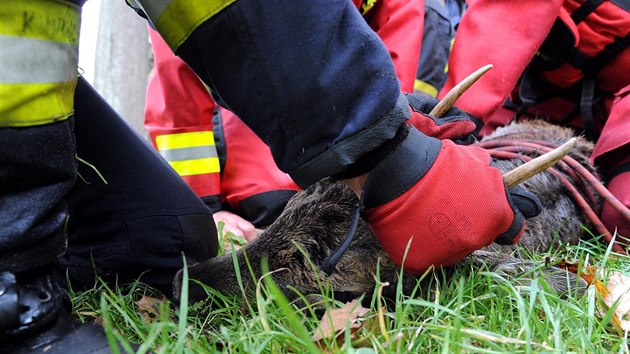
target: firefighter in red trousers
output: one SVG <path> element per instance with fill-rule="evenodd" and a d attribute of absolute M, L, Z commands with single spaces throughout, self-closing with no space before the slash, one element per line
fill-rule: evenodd
<path fill-rule="evenodd" d="M 481 136 L 515 119 L 538 117 L 575 128 L 577 133 L 583 133 L 597 143 L 592 157 L 606 181 L 608 190 L 624 204 L 630 207 L 630 69 L 630 3 L 626 1 L 574 0 L 510 1 L 472 0 L 458 28 L 449 63 L 448 81 L 440 94 L 444 94 L 463 78 L 481 66 L 490 63 L 495 66 L 457 101 L 457 106 L 484 121 Z M 604 203 L 601 219 L 610 231 L 617 230 L 619 237 L 630 238 L 630 225 L 608 204 Z"/>
<path fill-rule="evenodd" d="M 500 171 L 490 165 L 490 156 L 485 150 L 431 137 L 468 134 L 470 125 L 466 114 L 453 107 L 442 120 L 426 115 L 436 104 L 436 100 L 403 95 L 389 54 L 376 33 L 369 28 L 354 5 L 347 1 L 261 1 L 255 0 L 221 1 L 133 0 L 131 5 L 152 23 L 177 56 L 181 57 L 210 89 L 217 102 L 233 111 L 269 146 L 275 161 L 301 188 L 328 176 L 342 180 L 357 193 L 359 209 L 392 259 L 410 273 L 418 274 L 433 266 L 451 265 L 475 250 L 492 243 L 510 244 L 517 242 L 525 227 L 525 218 L 540 213 L 538 198 L 517 187 L 507 191 Z M 0 7 L 0 39 L 2 62 L 0 69 L 0 225 L 0 341 L 3 351 L 61 353 L 110 352 L 106 338 L 97 326 L 78 326 L 58 320 L 69 310 L 60 305 L 61 289 L 46 275 L 58 252 L 63 251 L 67 214 L 64 199 L 76 180 L 73 117 L 75 104 L 82 103 L 88 111 L 75 119 L 101 119 L 89 110 L 108 116 L 115 115 L 101 105 L 82 79 L 77 81 L 77 49 L 81 2 L 25 0 L 5 3 Z M 172 228 L 195 228 L 195 224 L 180 224 L 175 216 Z M 126 149 L 117 149 L 113 158 L 125 157 Z M 139 217 L 156 210 L 135 210 Z M 148 242 L 145 251 L 150 255 L 154 250 Z M 109 129 L 102 121 L 96 131 Z M 208 225 L 206 216 L 196 221 Z M 108 149 L 101 146 L 101 154 L 108 155 Z M 138 184 L 141 189 L 161 190 Z"/>
<path fill-rule="evenodd" d="M 175 56 L 159 34 L 150 28 L 149 33 L 153 51 L 154 69 L 147 88 L 145 112 L 145 125 L 153 145 L 212 210 L 215 222 L 224 221 L 224 230 L 251 240 L 256 237 L 255 227 L 265 227 L 277 218 L 289 199 L 299 188 L 288 175 L 278 169 L 268 148 L 259 138 L 230 111 L 216 105 L 199 79 L 183 61 Z M 421 0 L 363 2 L 355 0 L 354 4 L 372 28 L 383 41 L 391 56 L 403 91 L 412 92 L 421 43 L 424 8 Z"/>

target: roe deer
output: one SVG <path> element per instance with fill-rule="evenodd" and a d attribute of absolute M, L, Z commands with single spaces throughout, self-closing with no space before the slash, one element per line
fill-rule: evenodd
<path fill-rule="evenodd" d="M 325 179 L 296 194 L 288 203 L 283 214 L 256 239 L 237 251 L 236 257 L 246 292 L 254 291 L 256 282 L 261 276 L 260 263 L 267 257 L 272 278 L 291 300 L 297 298 L 297 291 L 307 296 L 321 293 L 317 280 L 333 289 L 336 299 L 345 301 L 365 294 L 369 297 L 374 291 L 377 266 L 381 282 L 389 282 L 390 286 L 383 289 L 383 297 L 394 298 L 400 269 L 390 260 L 365 221 L 360 221 L 352 243 L 340 259 L 332 273 L 328 275 L 319 268 L 323 260 L 342 243 L 350 226 L 353 209 L 358 200 L 354 193 L 341 182 Z M 586 285 L 577 277 L 559 268 L 538 266 L 529 261 L 519 258 L 519 248 L 532 252 L 543 252 L 565 244 L 576 244 L 582 234 L 581 225 L 589 226 L 589 221 L 584 217 L 564 186 L 554 175 L 546 171 L 524 181 L 521 186 L 539 196 L 544 209 L 539 216 L 527 220 L 526 229 L 517 247 L 492 245 L 472 253 L 467 258 L 472 263 L 503 274 L 517 275 L 537 268 L 550 286 L 560 291 L 566 290 L 567 285 L 575 284 L 581 287 Z M 189 279 L 195 279 L 224 294 L 243 295 L 238 284 L 232 254 L 227 254 L 188 266 Z M 560 145 L 574 136 L 572 130 L 539 121 L 514 123 L 499 129 L 481 141 L 504 139 L 532 139 Z M 595 170 L 588 160 L 594 145 L 583 138 L 578 138 L 578 145 L 569 155 L 594 174 Z M 207 297 L 206 292 L 194 282 L 190 282 L 189 302 L 193 303 Z M 496 166 L 505 173 L 523 163 L 521 159 L 495 160 Z M 402 292 L 409 295 L 417 284 L 418 278 L 403 273 Z M 175 278 L 175 297 L 179 298 L 182 282 L 182 271 Z M 597 199 L 593 207 L 598 214 L 601 203 Z M 248 270 L 248 261 L 254 273 Z"/>

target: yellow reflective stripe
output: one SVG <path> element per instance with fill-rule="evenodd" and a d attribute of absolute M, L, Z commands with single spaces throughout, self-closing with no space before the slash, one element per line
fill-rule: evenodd
<path fill-rule="evenodd" d="M 418 91 L 423 92 L 433 97 L 437 97 L 438 91 L 436 87 L 424 81 L 416 79 L 414 82 L 414 90 Z"/>
<path fill-rule="evenodd" d="M 198 132 L 191 132 L 171 134 L 160 135 L 156 137 L 156 143 L 158 150 L 169 149 L 185 148 L 199 146 L 215 145 L 214 136 L 213 131 L 200 131 Z"/>
<path fill-rule="evenodd" d="M 211 145 L 207 145 L 205 146 L 198 146 L 185 148 L 171 149 L 165 149 L 159 150 L 160 154 L 168 161 L 178 161 L 199 159 L 213 157 L 217 157 L 217 152 L 215 146 Z"/>
<path fill-rule="evenodd" d="M 220 163 L 216 153 L 214 135 L 212 131 L 200 131 L 196 132 L 189 132 L 159 135 L 155 138 L 157 149 L 179 175 L 186 176 L 220 172 Z M 194 157 L 208 156 L 201 158 L 194 158 Z"/>
<path fill-rule="evenodd" d="M 204 1 L 196 0 L 172 0 L 161 14 L 156 19 L 151 17 L 152 20 L 162 37 L 174 52 L 187 39 L 198 26 L 221 11 L 226 7 L 237 0 L 208 0 Z"/>
<path fill-rule="evenodd" d="M 0 127 L 21 127 L 38 125 L 51 123 L 66 119 L 72 115 L 73 111 L 74 92 L 76 85 L 76 80 L 66 81 L 68 82 L 54 83 L 26 84 L 0 84 Z"/>
<path fill-rule="evenodd" d="M 77 68 L 78 62 L 78 45 L 30 38 L 0 35 L 0 84 L 37 83 L 43 83 L 66 82 L 77 78 L 78 74 Z M 6 50 L 3 48 L 11 48 Z"/>
<path fill-rule="evenodd" d="M 80 24 L 80 7 L 75 5 L 60 1 L 24 0 L 11 0 L 7 1 L 1 1 L 0 8 L 0 35 L 23 37 L 73 44 L 78 44 Z"/>
<path fill-rule="evenodd" d="M 366 15 L 374 6 L 377 1 L 378 0 L 364 0 L 361 6 L 361 13 L 362 15 Z"/>
<path fill-rule="evenodd" d="M 73 114 L 74 91 L 76 84 L 78 53 L 78 44 L 80 24 L 80 7 L 66 2 L 51 0 L 14 0 L 0 2 L 0 39 L 2 46 L 0 76 L 0 127 L 20 127 L 46 124 L 66 119 Z"/>
<path fill-rule="evenodd" d="M 455 42 L 455 38 L 453 37 L 450 42 L 450 45 L 449 52 L 452 51 L 453 46 Z M 449 68 L 448 65 L 448 60 L 447 62 L 444 69 L 444 73 L 448 73 Z"/>
<path fill-rule="evenodd" d="M 216 158 L 209 158 L 192 160 L 178 161 L 173 161 L 169 163 L 172 167 L 180 176 L 184 176 L 197 175 L 211 173 L 216 173 L 220 172 L 220 166 L 219 159 L 215 157 Z"/>

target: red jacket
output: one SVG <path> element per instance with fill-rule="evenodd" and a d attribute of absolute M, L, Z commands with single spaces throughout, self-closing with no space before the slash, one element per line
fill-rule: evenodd
<path fill-rule="evenodd" d="M 182 176 L 198 196 L 207 197 L 220 195 L 219 161 L 214 141 L 212 118 L 216 106 L 207 90 L 195 74 L 181 59 L 177 58 L 156 31 L 149 29 L 149 33 L 154 56 L 154 69 L 148 82 L 145 109 L 145 127 L 149 133 L 152 144 L 169 161 L 168 150 L 190 149 L 191 153 L 201 152 L 188 159 L 173 157 L 169 163 Z"/>
<path fill-rule="evenodd" d="M 391 55 L 401 86 L 402 91 L 411 93 L 413 90 L 421 46 L 424 21 L 424 0 L 352 0 L 372 29 L 379 35 Z"/>
<path fill-rule="evenodd" d="M 507 98 L 514 102 L 519 102 L 518 88 L 519 80 L 536 56 L 565 56 L 564 60 L 546 64 L 552 68 L 533 70 L 534 80 L 546 89 L 561 93 L 528 108 L 527 115 L 559 120 L 566 116 L 579 104 L 579 97 L 568 93 L 571 86 L 580 84 L 585 71 L 575 67 L 577 60 L 594 56 L 618 38 L 627 37 L 630 32 L 630 13 L 612 1 L 605 1 L 578 23 L 571 16 L 585 1 L 579 0 L 494 1 L 490 0 L 471 0 L 459 26 L 450 58 L 448 78 L 438 97 L 442 97 L 458 82 L 475 70 L 484 65 L 493 63 L 494 67 L 457 101 L 457 106 L 483 120 L 485 124 L 482 134 L 487 133 L 508 122 L 514 117 L 515 111 L 503 105 Z M 595 109 L 602 112 L 594 122 L 596 130 L 602 132 L 595 150 L 594 159 L 611 150 L 627 147 L 630 142 L 630 132 L 623 128 L 630 118 L 609 116 L 615 93 L 622 97 L 622 90 L 630 84 L 630 49 L 626 47 L 596 73 L 595 82 L 599 91 L 607 93 Z M 563 48 L 567 40 L 546 40 L 551 33 L 560 33 L 559 36 L 573 40 L 569 47 Z M 584 127 L 584 123 L 579 115 L 569 123 L 575 127 Z"/>

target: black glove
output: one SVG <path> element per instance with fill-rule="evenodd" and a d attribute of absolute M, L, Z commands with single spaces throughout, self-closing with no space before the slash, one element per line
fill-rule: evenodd
<path fill-rule="evenodd" d="M 515 218 L 513 223 L 509 230 L 499 236 L 494 242 L 500 245 L 512 245 L 518 242 L 519 237 L 516 237 L 522 228 L 526 218 L 534 217 L 540 214 L 543 208 L 540 201 L 536 195 L 519 186 L 515 186 L 508 190 L 507 194 L 509 201 L 512 206 L 515 213 Z"/>

